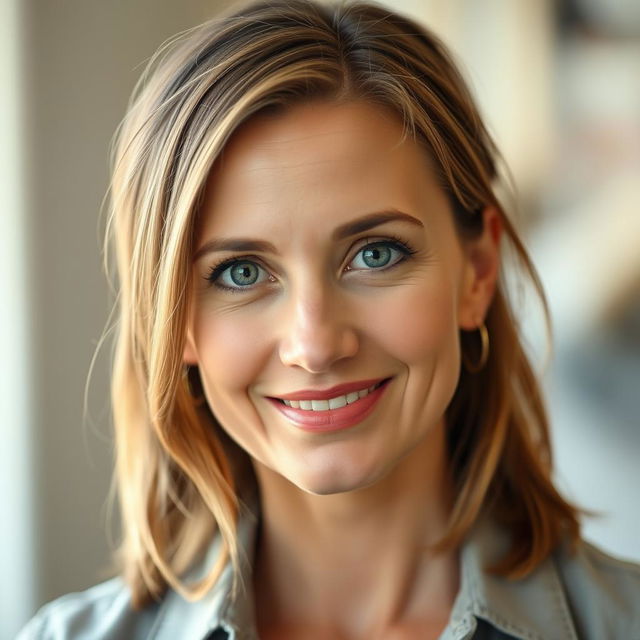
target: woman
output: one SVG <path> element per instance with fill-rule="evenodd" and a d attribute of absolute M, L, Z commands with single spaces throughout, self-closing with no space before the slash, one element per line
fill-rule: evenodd
<path fill-rule="evenodd" d="M 461 79 L 442 44 L 418 25 L 376 6 L 358 3 L 335 6 L 277 0 L 259 3 L 184 34 L 156 57 L 138 87 L 118 137 L 113 169 L 111 226 L 120 283 L 120 321 L 113 380 L 118 482 L 124 534 L 119 556 L 121 577 L 46 606 L 23 633 L 24 637 L 145 638 L 639 638 L 640 569 L 604 554 L 580 539 L 579 512 L 552 485 L 548 424 L 537 381 L 526 358 L 500 277 L 501 244 L 511 248 L 522 266 L 545 302 L 533 266 L 495 194 L 499 183 L 496 150 Z"/>

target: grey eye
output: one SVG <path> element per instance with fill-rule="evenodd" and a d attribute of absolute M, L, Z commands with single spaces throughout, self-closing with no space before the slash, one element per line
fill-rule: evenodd
<path fill-rule="evenodd" d="M 258 267 L 250 262 L 244 262 L 246 263 L 236 264 L 231 270 L 231 279 L 238 285 L 254 284 L 258 278 Z"/>
<path fill-rule="evenodd" d="M 360 250 L 352 262 L 353 268 L 366 270 L 383 268 L 400 261 L 403 257 L 403 253 L 391 244 L 386 242 L 369 244 Z"/>
<path fill-rule="evenodd" d="M 391 260 L 391 251 L 389 247 L 381 246 L 370 248 L 368 248 L 363 251 L 363 260 L 369 267 L 379 267 L 384 266 Z"/>
<path fill-rule="evenodd" d="M 253 262 L 243 261 L 234 263 L 225 269 L 220 275 L 220 279 L 223 285 L 241 287 L 246 287 L 257 283 L 260 275 L 260 267 Z"/>
<path fill-rule="evenodd" d="M 257 266 L 252 263 L 240 263 L 233 266 L 230 270 L 230 277 L 234 283 L 240 286 L 254 284 L 257 280 L 259 274 Z"/>

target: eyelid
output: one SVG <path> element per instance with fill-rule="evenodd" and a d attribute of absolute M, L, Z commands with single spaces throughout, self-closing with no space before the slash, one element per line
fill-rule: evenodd
<path fill-rule="evenodd" d="M 358 240 L 354 246 L 357 247 L 356 252 L 360 251 L 365 247 L 369 245 L 382 244 L 386 244 L 399 245 L 409 252 L 416 253 L 405 240 L 391 234 L 384 235 L 386 236 L 372 237 L 367 237 L 362 239 L 362 245 Z"/>

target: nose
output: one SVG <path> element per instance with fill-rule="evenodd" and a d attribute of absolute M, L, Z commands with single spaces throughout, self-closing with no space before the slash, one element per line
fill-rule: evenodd
<path fill-rule="evenodd" d="M 312 373 L 328 372 L 337 361 L 354 356 L 358 351 L 359 343 L 356 329 L 348 318 L 347 310 L 337 297 L 326 289 L 315 288 L 313 292 L 307 291 L 290 298 L 286 317 L 283 323 L 283 332 L 279 347 L 279 355 L 282 363 L 288 366 L 298 366 Z"/>

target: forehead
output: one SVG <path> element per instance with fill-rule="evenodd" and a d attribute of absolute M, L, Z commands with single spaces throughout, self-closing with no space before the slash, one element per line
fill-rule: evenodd
<path fill-rule="evenodd" d="M 316 101 L 293 106 L 276 113 L 256 116 L 240 127 L 231 139 L 224 152 L 226 158 L 250 154 L 257 164 L 270 161 L 274 154 L 307 145 L 313 157 L 329 152 L 344 154 L 354 150 L 350 142 L 357 139 L 361 146 L 384 144 L 393 145 L 401 142 L 403 127 L 398 117 L 387 109 L 362 101 L 341 103 L 320 101 Z M 372 135 L 374 129 L 377 135 Z"/>
<path fill-rule="evenodd" d="M 345 215 L 352 216 L 386 208 L 411 209 L 421 208 L 426 199 L 445 205 L 444 194 L 437 185 L 429 158 L 422 146 L 404 135 L 403 122 L 392 112 L 366 102 L 333 103 L 315 102 L 292 107 L 276 115 L 258 116 L 245 123 L 233 136 L 218 159 L 208 180 L 203 208 L 202 230 L 207 235 L 225 232 L 246 231 L 247 224 L 257 230 L 267 230 L 280 221 L 291 231 L 296 224 L 313 221 L 317 224 L 334 221 Z"/>

